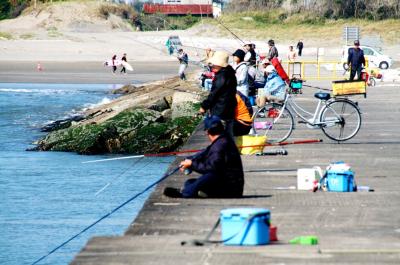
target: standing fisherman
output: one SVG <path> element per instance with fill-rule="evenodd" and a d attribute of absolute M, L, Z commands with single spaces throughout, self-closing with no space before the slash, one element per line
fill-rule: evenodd
<path fill-rule="evenodd" d="M 228 64 L 229 54 L 222 51 L 216 51 L 209 61 L 213 70 L 215 73 L 215 77 L 212 83 L 211 91 L 206 99 L 201 104 L 199 112 L 203 114 L 207 111 L 213 116 L 218 116 L 225 124 L 226 134 L 233 138 L 233 122 L 235 115 L 235 109 L 237 104 L 236 99 L 236 92 L 237 82 L 234 69 Z"/>
<path fill-rule="evenodd" d="M 184 49 L 179 49 L 178 52 L 178 57 L 177 57 L 179 61 L 180 65 L 179 70 L 179 76 L 181 80 L 186 80 L 185 71 L 188 65 L 188 55 L 182 50 Z"/>
<path fill-rule="evenodd" d="M 248 67 L 244 59 L 246 53 L 243 50 L 239 49 L 233 53 L 234 67 L 236 73 L 237 85 L 237 91 L 239 91 L 248 98 L 249 91 L 248 74 Z"/>
<path fill-rule="evenodd" d="M 267 58 L 270 62 L 273 58 L 277 58 L 279 56 L 277 48 L 275 46 L 274 39 L 273 41 L 272 39 L 268 41 L 269 51 L 267 57 Z"/>
<path fill-rule="evenodd" d="M 363 51 L 359 46 L 360 46 L 359 40 L 355 40 L 354 43 L 355 48 L 349 48 L 348 53 L 348 57 L 347 62 L 350 67 L 351 72 L 350 73 L 350 81 L 353 81 L 356 73 L 357 73 L 358 80 L 361 80 L 361 73 L 363 65 L 365 65 L 365 59 Z"/>

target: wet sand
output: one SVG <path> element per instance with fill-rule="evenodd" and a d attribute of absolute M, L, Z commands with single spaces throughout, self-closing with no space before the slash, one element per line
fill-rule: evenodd
<path fill-rule="evenodd" d="M 79 83 L 124 84 L 134 84 L 166 79 L 177 75 L 179 64 L 172 61 L 162 62 L 141 62 L 129 61 L 135 71 L 125 74 L 119 74 L 120 68 L 119 66 L 116 74 L 113 74 L 110 67 L 104 67 L 101 62 L 45 62 L 41 63 L 42 71 L 37 70 L 38 62 L 28 61 L 18 61 L 14 62 L 6 61 L 0 61 L 0 82 L 9 83 Z M 193 66 L 188 71 L 199 69 Z"/>

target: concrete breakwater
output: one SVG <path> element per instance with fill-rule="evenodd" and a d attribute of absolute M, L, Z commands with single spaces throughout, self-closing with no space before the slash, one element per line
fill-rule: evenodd
<path fill-rule="evenodd" d="M 46 126 L 46 130 L 50 131 L 44 138 L 37 141 L 37 146 L 30 150 L 51 151 L 66 151 L 84 154 L 119 153 L 149 153 L 166 152 L 174 150 L 185 142 L 201 119 L 196 116 L 200 101 L 203 96 L 196 83 L 192 81 L 183 82 L 176 78 L 165 81 L 155 82 L 137 87 L 129 85 L 112 92 L 125 94 L 111 102 L 86 111 L 79 119 L 75 117 L 70 120 L 62 120 Z"/>
<path fill-rule="evenodd" d="M 92 238 L 70 264 L 76 265 L 145 264 L 185 265 L 224 264 L 235 265 L 252 264 L 398 264 L 400 257 L 399 223 L 400 197 L 398 190 L 400 183 L 398 168 L 400 157 L 392 154 L 398 154 L 400 139 L 398 132 L 400 125 L 399 117 L 395 110 L 400 98 L 389 96 L 397 92 L 393 86 L 369 91 L 368 99 L 358 99 L 363 112 L 364 126 L 355 139 L 340 145 L 325 138 L 323 143 L 303 145 L 287 145 L 288 156 L 242 156 L 245 173 L 245 186 L 244 197 L 239 199 L 174 199 L 161 195 L 166 186 L 180 187 L 187 178 L 183 173 L 174 174 L 156 187 L 135 219 L 122 236 L 99 236 Z M 204 239 L 215 223 L 222 209 L 244 207 L 267 208 L 271 210 L 271 223 L 278 227 L 278 242 L 263 246 L 225 246 L 221 244 L 210 244 L 202 246 L 196 246 L 190 243 L 193 239 Z M 345 161 L 351 165 L 355 171 L 358 185 L 367 185 L 374 188 L 376 192 L 316 192 L 284 189 L 296 184 L 296 172 L 290 169 L 318 167 L 325 168 L 331 161 Z M 201 149 L 209 144 L 200 126 L 186 144 L 184 149 Z M 288 244 L 289 240 L 301 235 L 316 235 L 319 239 L 319 245 L 303 246 Z M 291 138 L 304 139 L 321 137 L 320 130 L 311 130 L 299 125 Z M 314 91 L 307 90 L 301 95 L 307 103 L 312 99 Z M 177 158 L 170 168 L 176 167 L 182 158 Z M 212 239 L 220 239 L 219 228 Z M 192 173 L 189 177 L 196 177 L 197 173 Z M 389 104 L 378 104 L 383 101 Z"/>

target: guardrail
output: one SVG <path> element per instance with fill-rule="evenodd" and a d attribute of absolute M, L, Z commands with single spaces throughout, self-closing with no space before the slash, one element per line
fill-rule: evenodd
<path fill-rule="evenodd" d="M 342 61 L 333 61 L 335 60 L 327 61 L 297 61 L 293 62 L 287 61 L 282 61 L 282 65 L 286 70 L 289 77 L 294 77 L 298 76 L 306 80 L 325 80 L 344 79 L 345 75 L 348 76 L 348 72 L 345 72 Z M 366 69 L 368 69 L 368 63 L 366 60 Z"/>

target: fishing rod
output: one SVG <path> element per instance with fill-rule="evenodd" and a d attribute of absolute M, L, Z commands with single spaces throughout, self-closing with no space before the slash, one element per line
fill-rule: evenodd
<path fill-rule="evenodd" d="M 203 150 L 201 149 L 194 149 L 192 150 L 174 151 L 170 152 L 166 152 L 150 154 L 146 154 L 129 156 L 119 157 L 115 158 L 103 159 L 94 160 L 81 162 L 82 164 L 93 163 L 108 161 L 130 159 L 148 157 L 153 157 L 174 156 L 184 154 L 198 152 Z M 322 142 L 322 139 L 307 139 L 305 140 L 289 141 L 285 142 L 275 143 L 269 143 L 257 145 L 239 146 L 237 147 L 240 148 L 263 147 L 270 146 L 281 146 L 295 144 L 304 144 L 317 143 Z"/>
<path fill-rule="evenodd" d="M 243 40 L 234 33 L 226 26 L 219 20 L 221 19 L 215 18 L 216 21 L 229 32 L 238 40 L 242 43 L 240 44 L 244 44 L 242 45 L 246 44 Z"/>
<path fill-rule="evenodd" d="M 141 195 L 148 191 L 155 186 L 164 180 L 178 171 L 181 167 L 182 166 L 178 166 L 165 174 L 159 179 L 158 180 L 151 184 L 142 191 L 133 196 L 106 214 L 91 224 L 86 227 L 78 233 L 72 236 L 67 240 L 50 251 L 45 255 L 41 257 L 32 263 L 31 265 L 33 265 L 37 264 L 44 259 L 55 252 L 59 249 L 66 245 L 73 240 L 103 220 L 107 218 L 120 209 Z"/>

